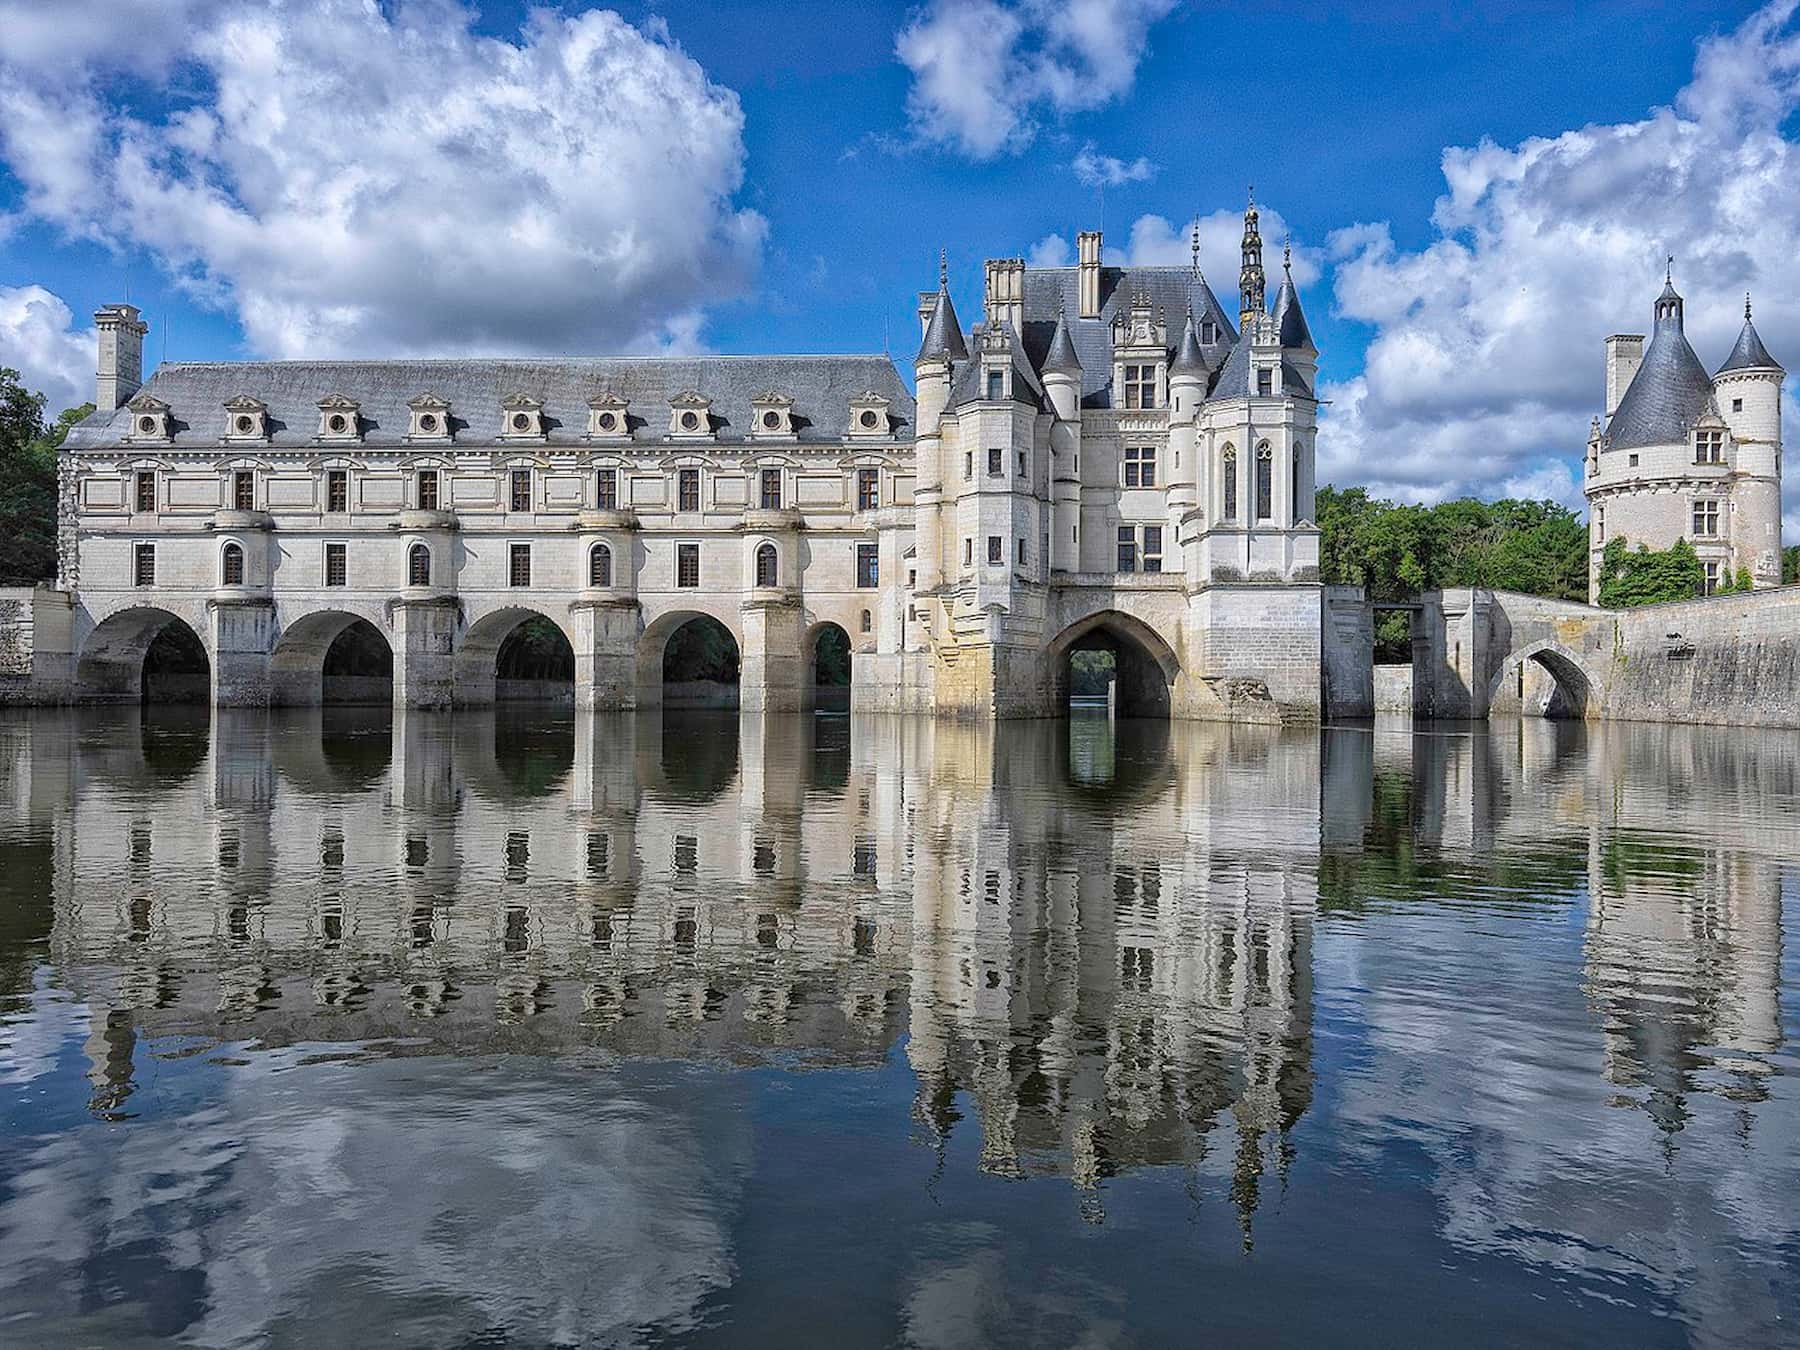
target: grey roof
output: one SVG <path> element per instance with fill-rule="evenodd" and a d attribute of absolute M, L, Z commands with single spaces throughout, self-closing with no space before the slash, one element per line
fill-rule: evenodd
<path fill-rule="evenodd" d="M 1021 346 L 1015 336 L 1010 345 L 1011 363 L 1014 375 L 1011 385 L 1012 401 L 1039 408 L 1044 406 L 1043 387 L 1025 357 Z M 958 362 L 947 406 L 954 408 L 982 400 L 984 393 L 980 378 L 981 361 L 973 357 L 965 362 Z M 977 336 L 986 332 L 986 325 L 977 325 L 973 331 Z"/>
<path fill-rule="evenodd" d="M 1250 342 L 1241 338 L 1234 346 L 1225 364 L 1220 370 L 1207 396 L 1209 401 L 1248 396 L 1253 393 L 1253 377 L 1250 356 Z M 1282 387 L 1286 391 L 1310 398 L 1314 396 L 1314 391 L 1299 368 L 1284 357 L 1282 361 Z"/>
<path fill-rule="evenodd" d="M 1206 376 L 1210 371 L 1199 343 L 1193 316 L 1191 311 L 1186 317 L 1181 338 L 1178 344 L 1175 357 L 1168 370 L 1171 376 L 1184 374 Z"/>
<path fill-rule="evenodd" d="M 967 359 L 968 352 L 947 287 L 941 285 L 915 361 L 947 357 L 952 360 Z"/>
<path fill-rule="evenodd" d="M 1281 347 L 1291 350 L 1315 349 L 1289 269 L 1284 264 L 1284 277 L 1278 292 L 1273 313 L 1277 325 Z"/>
<path fill-rule="evenodd" d="M 1616 409 L 1606 432 L 1613 449 L 1682 443 L 1712 400 L 1712 381 L 1685 338 L 1679 298 L 1668 285 L 1657 303 L 1660 311 L 1666 301 L 1674 301 L 1664 317 L 1658 318 L 1642 363 Z"/>
<path fill-rule="evenodd" d="M 1111 324 L 1117 312 L 1129 311 L 1134 296 L 1146 292 L 1155 307 L 1171 322 L 1190 309 L 1200 325 L 1210 318 L 1217 327 L 1218 341 L 1201 346 L 1208 370 L 1218 369 L 1238 335 L 1204 278 L 1188 267 L 1103 267 L 1100 271 L 1100 317 L 1092 319 L 1079 318 L 1079 268 L 1027 268 L 1024 280 L 1022 339 L 1032 364 L 1040 369 L 1051 345 L 1058 316 L 1062 315 L 1082 369 L 1081 405 L 1088 408 L 1113 407 L 1111 386 L 1113 367 Z"/>
<path fill-rule="evenodd" d="M 1080 374 L 1083 368 L 1069 333 L 1064 312 L 1059 311 L 1055 329 L 1049 346 L 1039 367 L 1043 373 Z"/>
<path fill-rule="evenodd" d="M 1747 312 L 1744 324 L 1736 343 L 1717 373 L 1722 373 L 1743 369 L 1783 369 L 1765 348 Z"/>
<path fill-rule="evenodd" d="M 860 355 L 732 356 L 209 363 L 166 363 L 153 374 L 144 391 L 170 404 L 175 446 L 212 446 L 224 442 L 227 399 L 247 393 L 268 405 L 272 448 L 303 448 L 316 444 L 320 398 L 339 393 L 359 403 L 364 445 L 403 445 L 409 428 L 408 401 L 430 391 L 449 402 L 458 444 L 501 444 L 502 399 L 520 392 L 542 400 L 548 445 L 586 444 L 589 398 L 608 391 L 628 400 L 633 440 L 658 443 L 667 432 L 670 397 L 691 389 L 709 398 L 716 439 L 726 443 L 747 441 L 754 397 L 770 391 L 793 398 L 793 422 L 799 442 L 841 442 L 849 429 L 849 400 L 869 390 L 888 398 L 895 434 L 910 434 L 915 404 L 888 356 Z M 66 444 L 76 449 L 110 446 L 123 440 L 131 415 L 128 408 L 94 414 L 72 430 Z"/>

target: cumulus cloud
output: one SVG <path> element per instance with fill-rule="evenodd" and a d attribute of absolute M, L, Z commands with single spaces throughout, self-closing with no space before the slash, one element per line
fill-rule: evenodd
<path fill-rule="evenodd" d="M 25 387 L 46 395 L 47 415 L 52 418 L 61 411 L 93 399 L 96 341 L 91 327 L 77 332 L 70 307 L 59 297 L 38 285 L 0 288 L 0 364 L 19 370 Z"/>
<path fill-rule="evenodd" d="M 1116 187 L 1132 182 L 1149 181 L 1159 168 L 1142 155 L 1128 162 L 1115 157 L 1098 153 L 1093 143 L 1089 141 L 1078 153 L 1069 166 L 1079 182 L 1088 187 Z"/>
<path fill-rule="evenodd" d="M 1700 42 L 1690 82 L 1672 103 L 1635 122 L 1585 127 L 1507 148 L 1488 142 L 1443 153 L 1446 188 L 1432 215 L 1436 237 L 1416 251 L 1399 248 L 1386 224 L 1365 222 L 1330 236 L 1337 314 L 1374 327 L 1361 375 L 1322 387 L 1321 475 L 1413 500 L 1533 490 L 1579 505 L 1579 483 L 1570 463 L 1583 453 L 1590 419 L 1603 411 L 1602 339 L 1611 331 L 1646 331 L 1667 253 L 1676 255 L 1675 280 L 1687 297 L 1688 336 L 1709 368 L 1721 361 L 1740 326 L 1743 293 L 1756 292 L 1758 327 L 1778 358 L 1800 353 L 1800 277 L 1789 264 L 1800 250 L 1800 149 L 1782 127 L 1800 105 L 1800 37 L 1794 33 L 1794 0 L 1760 10 L 1736 30 Z"/>
<path fill-rule="evenodd" d="M 1062 235 L 1053 233 L 1038 241 L 1027 253 L 1028 266 L 1035 268 L 1059 267 L 1070 265 L 1073 257 L 1069 243 Z"/>
<path fill-rule="evenodd" d="M 741 107 L 653 21 L 636 29 L 611 11 L 532 12 L 513 41 L 476 35 L 472 12 L 447 0 L 323 0 L 296 7 L 241 0 L 171 0 L 182 12 L 171 22 L 164 0 L 72 0 L 48 23 L 41 5 L 0 2 L 0 153 L 25 190 L 25 210 L 79 237 L 152 252 L 193 296 L 237 311 L 252 347 L 273 356 L 655 349 L 693 346 L 707 305 L 744 289 L 760 261 L 766 222 L 733 202 L 745 170 Z M 143 87 L 144 70 L 167 72 L 162 88 Z"/>
<path fill-rule="evenodd" d="M 907 111 L 916 137 L 982 161 L 1021 150 L 1035 138 L 1041 116 L 1060 116 L 1100 107 L 1129 90 L 1148 44 L 1149 28 L 1173 9 L 1175 0 L 933 0 L 896 35 L 896 56 L 913 73 Z"/>

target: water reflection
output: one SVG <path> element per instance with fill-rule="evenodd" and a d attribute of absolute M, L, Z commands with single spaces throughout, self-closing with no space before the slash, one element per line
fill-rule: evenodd
<path fill-rule="evenodd" d="M 1268 1244 L 1362 1245 L 1428 1288 L 1450 1253 L 1554 1276 L 1574 1305 L 1490 1308 L 1497 1335 L 1580 1315 L 1600 1334 L 1630 1313 L 1728 1340 L 1774 1327 L 1794 1303 L 1795 1104 L 1781 902 L 1800 806 L 1800 742 L 1719 731 L 1533 723 L 1305 732 L 1085 719 L 988 727 L 886 718 L 333 710 L 217 713 L 209 724 L 129 711 L 0 719 L 6 874 L 0 881 L 0 1077 L 27 1145 L 0 1169 L 0 1305 L 74 1333 L 104 1334 L 94 1308 L 130 1303 L 138 1332 L 227 1344 L 275 1334 L 284 1315 L 365 1325 L 374 1302 L 429 1341 L 500 1332 L 534 1343 L 705 1334 L 756 1317 L 743 1229 L 772 1147 L 830 1151 L 809 1103 L 842 1073 L 881 1087 L 866 1128 L 905 1143 L 890 1293 L 878 1338 L 931 1342 L 937 1300 L 981 1282 L 1019 1325 L 1155 1335 L 1149 1311 L 1118 1312 L 1134 1263 L 1078 1246 L 1096 1289 L 1049 1311 L 997 1251 L 1022 1239 L 987 1199 L 952 1238 L 906 1205 L 945 1206 L 951 1177 L 1048 1184 L 1077 1231 L 1116 1228 L 1189 1244 L 1128 1181 L 1179 1195 L 1193 1234 L 1228 1224 L 1235 1297 L 1256 1305 L 1282 1286 Z M 824 1170 L 752 1210 L 806 1213 L 873 1179 Z M 555 1298 L 524 1297 L 508 1272 L 523 1259 Z M 1429 1200 L 1429 1246 L 1404 1198 Z M 1312 1338 L 1345 1338 L 1322 1309 Z M 117 1129 L 95 1148 L 82 1121 Z"/>

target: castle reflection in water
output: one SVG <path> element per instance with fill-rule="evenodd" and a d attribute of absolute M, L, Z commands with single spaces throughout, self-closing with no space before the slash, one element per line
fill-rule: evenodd
<path fill-rule="evenodd" d="M 47 855 L 14 862 L 44 874 L 54 977 L 88 1003 L 90 1111 L 127 1119 L 150 1059 L 191 1044 L 348 1042 L 446 1054 L 603 1052 L 724 1062 L 875 1066 L 901 1048 L 916 1083 L 913 1130 L 931 1148 L 972 1127 L 989 1173 L 1065 1175 L 1095 1210 L 1102 1178 L 1145 1165 L 1192 1164 L 1221 1147 L 1246 1237 L 1261 1188 L 1290 1163 L 1315 1088 L 1315 930 L 1377 907 L 1476 901 L 1583 921 L 1580 964 L 1610 1083 L 1672 1139 L 1697 1093 L 1721 1093 L 1753 1114 L 1781 1044 L 1779 827 L 1731 802 L 1800 794 L 1800 762 L 1791 745 L 1667 728 L 1511 723 L 1409 734 L 1108 722 L 1104 718 L 991 726 L 890 718 L 374 713 L 330 709 L 303 714 L 46 716 L 0 721 L 0 806 L 46 823 Z"/>

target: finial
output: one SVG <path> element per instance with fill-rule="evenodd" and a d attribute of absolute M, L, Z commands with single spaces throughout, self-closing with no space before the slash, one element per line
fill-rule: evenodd
<path fill-rule="evenodd" d="M 950 284 L 950 250 L 939 248 L 938 253 L 938 287 L 940 291 Z"/>
<path fill-rule="evenodd" d="M 1200 273 L 1199 262 L 1200 242 L 1199 217 L 1197 213 L 1192 225 L 1191 244 L 1192 270 L 1197 277 Z"/>
<path fill-rule="evenodd" d="M 1750 292 L 1746 290 L 1744 312 L 1746 322 L 1749 322 L 1751 318 L 1751 299 Z"/>
<path fill-rule="evenodd" d="M 1291 235 L 1284 240 L 1283 264 L 1284 270 L 1291 270 Z"/>
<path fill-rule="evenodd" d="M 1674 254 L 1667 254 L 1665 279 L 1666 283 L 1672 285 L 1672 266 L 1674 259 Z"/>
<path fill-rule="evenodd" d="M 1253 183 L 1247 186 L 1248 206 L 1249 209 L 1254 209 L 1255 204 L 1254 199 L 1254 187 Z"/>

